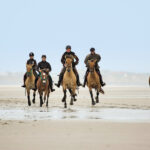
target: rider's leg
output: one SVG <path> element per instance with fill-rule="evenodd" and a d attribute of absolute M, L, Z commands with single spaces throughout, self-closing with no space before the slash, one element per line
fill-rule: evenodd
<path fill-rule="evenodd" d="M 74 66 L 73 70 L 76 76 L 77 80 L 77 85 L 79 86 L 83 85 L 80 83 L 79 75 L 77 70 Z"/>
<path fill-rule="evenodd" d="M 83 87 L 85 87 L 87 81 L 87 77 L 89 72 L 88 68 L 85 74 L 84 80 Z"/>
<path fill-rule="evenodd" d="M 99 69 L 97 67 L 96 69 L 97 74 L 98 73 L 100 80 L 100 82 L 101 86 L 105 86 L 106 85 L 103 81 L 103 79 Z"/>
<path fill-rule="evenodd" d="M 48 75 L 49 79 L 49 84 L 51 91 L 52 92 L 56 90 L 54 89 L 53 88 L 53 81 L 50 75 Z"/>
<path fill-rule="evenodd" d="M 54 84 L 58 87 L 60 87 L 61 82 L 62 82 L 65 71 L 66 70 L 65 67 L 63 67 L 59 76 L 59 80 L 57 84 Z"/>
<path fill-rule="evenodd" d="M 25 82 L 27 78 L 27 74 L 25 72 L 23 79 L 24 85 L 23 83 L 22 87 L 26 87 L 25 84 Z"/>

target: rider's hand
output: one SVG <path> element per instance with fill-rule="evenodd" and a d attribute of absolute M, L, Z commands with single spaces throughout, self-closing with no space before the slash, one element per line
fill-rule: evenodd
<path fill-rule="evenodd" d="M 49 72 L 49 69 L 46 69 L 46 72 Z"/>

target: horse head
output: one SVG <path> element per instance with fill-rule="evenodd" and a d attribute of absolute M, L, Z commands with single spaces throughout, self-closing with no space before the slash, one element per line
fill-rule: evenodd
<path fill-rule="evenodd" d="M 40 75 L 42 83 L 45 84 L 46 84 L 48 76 L 46 72 L 46 71 L 41 70 L 41 75 Z"/>
<path fill-rule="evenodd" d="M 95 69 L 95 65 L 97 60 L 93 60 L 92 58 L 92 60 L 88 60 L 88 64 L 89 70 L 92 74 L 93 73 Z"/>
<path fill-rule="evenodd" d="M 31 76 L 33 64 L 27 64 L 26 67 L 27 71 L 27 75 L 28 77 Z"/>
<path fill-rule="evenodd" d="M 67 71 L 70 72 L 72 68 L 72 59 L 68 57 L 67 59 L 66 57 L 65 66 Z"/>

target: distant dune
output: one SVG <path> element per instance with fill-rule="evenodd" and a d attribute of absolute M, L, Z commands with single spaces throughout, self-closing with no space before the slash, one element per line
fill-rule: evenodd
<path fill-rule="evenodd" d="M 149 74 L 144 73 L 138 74 L 140 73 L 135 73 L 119 72 L 107 71 L 103 70 L 102 73 L 104 80 L 107 84 L 107 85 L 114 86 L 148 86 Z M 21 85 L 23 81 L 23 74 L 25 73 L 14 73 L 9 72 L 5 73 L 0 73 L 0 85 Z M 80 76 L 81 80 L 82 83 L 83 81 L 85 71 L 79 71 Z M 52 76 L 55 83 L 58 79 L 58 75 L 53 73 Z"/>

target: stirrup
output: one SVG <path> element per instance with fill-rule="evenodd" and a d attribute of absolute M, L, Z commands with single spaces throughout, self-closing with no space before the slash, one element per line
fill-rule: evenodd
<path fill-rule="evenodd" d="M 77 86 L 79 87 L 80 86 L 84 86 L 80 83 L 78 83 Z"/>
<path fill-rule="evenodd" d="M 55 87 L 56 85 L 59 89 L 60 85 L 59 83 L 55 83 Z"/>
<path fill-rule="evenodd" d="M 54 92 L 55 90 L 56 89 L 51 89 L 51 92 Z"/>
<path fill-rule="evenodd" d="M 102 84 L 101 82 L 101 85 L 102 87 L 106 85 L 107 84 L 103 82 Z"/>
<path fill-rule="evenodd" d="M 21 87 L 25 88 L 27 86 L 23 85 Z"/>

